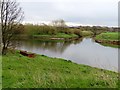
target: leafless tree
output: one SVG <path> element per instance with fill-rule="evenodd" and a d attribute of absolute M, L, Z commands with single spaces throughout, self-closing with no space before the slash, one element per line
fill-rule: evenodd
<path fill-rule="evenodd" d="M 52 21 L 51 25 L 52 23 L 52 26 L 61 27 L 66 27 L 65 21 L 62 19 L 58 20 L 56 20 Z"/>
<path fill-rule="evenodd" d="M 14 0 L 15 1 L 11 0 L 2 0 L 0 8 L 1 8 L 1 22 L 2 36 L 2 54 L 6 54 L 8 49 L 9 46 L 10 48 L 11 42 L 14 38 L 15 40 L 15 34 L 18 29 L 21 22 L 23 20 L 24 14 L 21 8 L 20 6 L 19 8 L 19 3 L 18 3 Z"/>

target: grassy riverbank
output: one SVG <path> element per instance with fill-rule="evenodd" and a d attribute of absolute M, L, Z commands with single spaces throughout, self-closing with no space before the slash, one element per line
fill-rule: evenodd
<path fill-rule="evenodd" d="M 33 35 L 33 38 L 46 39 L 67 39 L 74 38 L 78 38 L 78 35 L 74 34 L 67 34 L 63 33 L 59 33 L 55 35 Z"/>
<path fill-rule="evenodd" d="M 63 33 L 59 33 L 55 35 L 44 34 L 42 35 L 30 35 L 32 36 L 24 35 L 15 36 L 19 38 L 15 38 L 17 39 L 26 40 L 32 40 L 30 39 L 37 40 L 63 40 L 61 41 L 67 40 L 79 38 L 79 36 L 75 34 L 67 34 Z"/>
<path fill-rule="evenodd" d="M 107 33 L 102 33 L 96 36 L 95 38 L 96 42 L 100 43 L 106 46 L 116 47 L 119 48 L 120 46 L 119 47 L 120 43 L 120 38 L 119 40 L 120 36 L 120 31 L 119 33 L 117 32 L 105 32 Z"/>
<path fill-rule="evenodd" d="M 33 35 L 33 38 L 46 39 L 69 39 L 83 37 L 88 36 L 92 36 L 94 34 L 90 31 L 81 31 L 80 34 L 80 36 L 75 34 L 71 34 L 59 33 L 55 35 Z"/>
<path fill-rule="evenodd" d="M 118 74 L 114 72 L 101 69 L 94 68 L 89 66 L 76 64 L 66 60 L 57 58 L 52 58 L 42 55 L 36 55 L 36 57 L 34 58 L 30 58 L 23 56 L 19 54 L 19 51 L 13 53 L 9 53 L 5 56 L 3 56 L 3 60 L 2 64 L 3 74 L 2 78 L 3 80 L 2 85 L 3 83 L 3 88 L 44 88 L 114 88 L 112 87 L 116 88 L 118 85 Z"/>
<path fill-rule="evenodd" d="M 113 41 L 114 40 L 118 41 L 120 36 L 120 33 L 116 32 L 108 32 L 104 33 L 100 33 L 102 34 L 96 36 L 96 39 L 101 40 Z"/>

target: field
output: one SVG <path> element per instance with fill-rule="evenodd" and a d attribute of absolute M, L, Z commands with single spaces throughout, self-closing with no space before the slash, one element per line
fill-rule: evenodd
<path fill-rule="evenodd" d="M 101 40 L 106 40 L 110 41 L 114 40 L 118 40 L 120 36 L 120 33 L 116 32 L 107 32 L 105 33 L 101 33 L 101 34 L 96 36 L 96 39 Z"/>
<path fill-rule="evenodd" d="M 120 48 L 120 31 L 119 33 L 117 32 L 105 32 L 107 33 L 102 33 L 98 35 L 95 37 L 95 41 L 102 44 L 102 45 L 107 46 L 118 48 Z"/>
<path fill-rule="evenodd" d="M 94 68 L 89 66 L 77 64 L 72 62 L 68 60 L 69 61 L 62 59 L 56 58 L 52 58 L 42 55 L 36 55 L 36 57 L 34 58 L 30 58 L 23 56 L 19 54 L 19 51 L 15 51 L 14 53 L 9 53 L 5 56 L 3 56 L 2 68 L 3 72 L 2 78 L 3 82 L 2 81 L 3 87 L 4 88 L 117 88 L 118 86 L 118 74 L 114 72 L 101 69 Z"/>

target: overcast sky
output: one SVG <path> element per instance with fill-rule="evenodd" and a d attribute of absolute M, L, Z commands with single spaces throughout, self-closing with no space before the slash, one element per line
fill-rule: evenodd
<path fill-rule="evenodd" d="M 117 26 L 118 24 L 118 1 L 120 0 L 17 0 L 20 2 L 20 6 L 22 7 L 25 14 L 25 17 L 24 22 L 31 22 L 36 23 L 45 22 L 49 22 L 53 20 L 60 19 L 64 19 L 68 24 L 77 25 L 94 25 L 111 26 Z"/>

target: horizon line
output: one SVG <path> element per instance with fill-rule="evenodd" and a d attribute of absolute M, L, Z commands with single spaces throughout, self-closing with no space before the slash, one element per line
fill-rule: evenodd
<path fill-rule="evenodd" d="M 97 25 L 89 24 L 83 24 L 76 22 L 77 23 L 73 22 L 66 22 L 64 23 L 68 26 L 75 26 L 73 27 L 81 26 L 91 26 L 89 27 L 95 26 L 108 27 L 120 27 L 118 26 L 113 26 L 103 25 L 99 25 L 95 24 Z M 51 23 L 51 21 L 36 21 L 38 22 L 30 21 L 23 21 L 22 24 L 28 24 L 39 25 L 43 24 L 50 25 Z"/>

